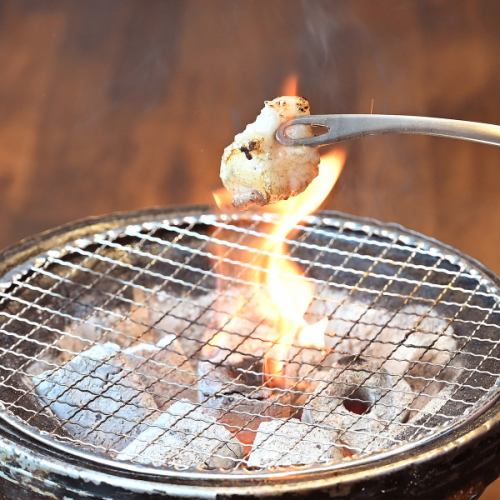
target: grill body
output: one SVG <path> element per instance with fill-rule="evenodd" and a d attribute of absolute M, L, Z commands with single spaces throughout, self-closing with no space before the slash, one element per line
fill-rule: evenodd
<path fill-rule="evenodd" d="M 150 468 L 127 466 L 69 447 L 63 442 L 51 440 L 50 436 L 30 431 L 9 418 L 0 418 L 0 465 L 3 493 L 7 498 L 22 498 L 23 492 L 31 489 L 30 497 L 47 493 L 57 497 L 88 494 L 98 497 L 143 498 L 145 494 L 172 497 L 214 498 L 280 496 L 285 495 L 316 498 L 321 497 L 377 498 L 381 495 L 442 498 L 454 491 L 462 491 L 465 499 L 485 487 L 498 473 L 499 456 L 498 443 L 500 428 L 498 393 L 493 389 L 497 381 L 493 381 L 492 388 L 488 388 L 487 398 L 479 402 L 467 418 L 450 419 L 450 425 L 429 436 L 417 436 L 405 446 L 336 464 L 320 464 L 308 467 L 293 467 L 268 471 L 195 471 L 155 470 Z M 50 232 L 6 250 L 0 257 L 0 274 L 5 284 L 27 272 L 39 256 L 74 241 L 81 241 L 128 226 L 139 226 L 165 220 L 179 226 L 206 223 L 200 217 L 208 211 L 205 207 L 171 211 L 148 211 L 88 220 Z M 446 246 L 400 227 L 333 213 L 321 213 L 313 224 L 321 228 L 340 226 L 357 237 L 395 239 L 405 245 L 423 248 L 465 271 L 467 278 L 483 284 L 488 308 L 491 301 L 499 282 L 498 278 L 475 261 Z M 489 363 L 486 372 L 494 374 L 496 365 Z M 234 223 L 229 215 L 225 222 Z M 489 362 L 484 353 L 478 352 Z"/>
<path fill-rule="evenodd" d="M 90 464 L 79 460 L 75 461 L 42 447 L 37 447 L 3 428 L 0 442 L 2 461 L 0 465 L 1 487 L 0 498 L 15 499 L 82 497 L 133 499 L 152 498 L 263 498 L 267 497 L 290 498 L 332 498 L 369 499 L 385 498 L 468 499 L 477 498 L 487 485 L 498 477 L 500 457 L 498 446 L 500 435 L 497 410 L 484 415 L 473 430 L 465 434 L 455 433 L 429 447 L 422 449 L 418 455 L 409 454 L 393 459 L 382 460 L 367 467 L 359 466 L 339 474 L 318 472 L 308 474 L 304 477 L 294 474 L 284 478 L 272 477 L 253 481 L 249 478 L 233 479 L 215 479 L 197 478 L 182 480 L 150 477 L 102 468 L 97 470 Z"/>

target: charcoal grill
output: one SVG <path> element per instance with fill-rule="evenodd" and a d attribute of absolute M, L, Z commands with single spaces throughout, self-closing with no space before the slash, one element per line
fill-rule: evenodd
<path fill-rule="evenodd" d="M 246 279 L 248 268 L 259 268 L 262 252 L 253 243 L 268 238 L 266 230 L 277 222 L 274 215 L 259 213 L 217 214 L 203 207 L 171 211 L 155 210 L 88 220 L 50 232 L 6 250 L 0 257 L 0 476 L 4 495 L 18 498 L 25 489 L 40 494 L 133 498 L 153 495 L 227 498 L 275 495 L 371 498 L 381 495 L 442 497 L 459 489 L 469 499 L 498 475 L 500 318 L 498 277 L 472 259 L 436 241 L 398 226 L 331 212 L 310 216 L 296 227 L 288 258 L 300 265 L 317 290 L 309 316 L 328 316 L 327 344 L 339 359 L 336 377 L 323 384 L 322 393 L 303 388 L 302 382 L 315 381 L 317 365 L 329 357 L 324 351 L 312 361 L 303 358 L 304 346 L 295 346 L 289 365 L 298 367 L 285 388 L 276 388 L 267 400 L 266 421 L 276 424 L 269 435 L 259 435 L 264 458 L 251 463 L 247 449 L 229 462 L 212 461 L 235 435 L 258 429 L 263 390 L 262 355 L 245 345 L 254 337 L 267 348 L 273 343 L 262 334 L 264 323 L 252 317 L 252 300 L 260 287 Z M 339 423 L 327 447 L 338 451 L 306 463 L 282 461 L 271 440 L 288 421 L 272 409 L 286 407 L 305 425 L 303 434 L 287 436 L 290 454 L 315 446 L 314 431 L 336 427 L 331 422 L 303 417 L 312 399 L 323 398 L 334 387 L 336 406 L 353 414 Z M 174 426 L 180 426 L 172 453 L 159 464 L 151 460 L 152 448 Z M 200 411 L 214 412 L 213 398 L 226 397 L 225 406 L 194 431 L 182 426 L 187 420 L 195 424 Z M 184 458 L 185 450 L 211 426 L 216 429 L 196 451 L 197 464 Z M 167 428 L 157 424 L 173 405 L 188 400 L 188 411 L 170 418 Z M 232 379 L 212 383 L 236 354 L 246 361 L 231 367 Z M 113 355 L 127 352 L 129 362 L 117 367 Z M 215 339 L 221 331 L 234 340 L 222 347 Z M 237 406 L 230 397 L 236 393 L 249 404 Z M 110 345 L 117 346 L 115 353 L 95 354 Z M 381 373 L 391 377 L 388 386 L 381 385 Z M 142 446 L 130 442 L 148 434 Z M 225 307 L 237 297 L 238 309 Z M 80 404 L 73 404 L 69 395 L 76 396 Z M 236 420 L 220 418 L 235 413 Z M 216 348 L 217 357 L 206 356 Z M 243 261 L 242 251 L 252 257 Z"/>

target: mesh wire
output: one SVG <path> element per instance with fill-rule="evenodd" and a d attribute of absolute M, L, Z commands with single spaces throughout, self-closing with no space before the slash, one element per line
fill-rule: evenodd
<path fill-rule="evenodd" d="M 162 469 L 267 469 L 277 466 L 341 462 L 353 456 L 361 457 L 433 437 L 466 420 L 498 396 L 500 299 L 495 285 L 469 263 L 423 239 L 385 228 L 335 217 L 310 217 L 307 224 L 297 226 L 286 257 L 301 267 L 316 293 L 305 317 L 309 323 L 328 317 L 325 349 L 291 346 L 283 374 L 284 386 L 270 387 L 263 374 L 263 354 L 271 349 L 276 339 L 272 327 L 255 305 L 262 287 L 249 278 L 250 272 L 267 273 L 263 262 L 271 253 L 262 249 L 274 224 L 273 216 L 255 215 L 247 219 L 234 216 L 202 215 L 126 226 L 69 243 L 37 257 L 7 279 L 0 293 L 0 396 L 2 417 L 50 440 L 122 463 L 144 464 Z"/>

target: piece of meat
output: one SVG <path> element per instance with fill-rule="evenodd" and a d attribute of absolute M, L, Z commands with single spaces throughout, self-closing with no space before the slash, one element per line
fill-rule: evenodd
<path fill-rule="evenodd" d="M 293 118 L 310 114 L 308 101 L 302 97 L 284 96 L 267 102 L 255 121 L 247 126 L 243 132 L 236 135 L 233 143 L 225 148 L 222 159 L 220 174 L 223 184 L 232 194 L 234 207 L 243 208 L 253 204 L 262 205 L 283 200 L 301 193 L 317 175 L 320 157 L 316 148 L 305 146 L 283 146 L 275 139 L 275 134 L 280 125 Z M 298 125 L 290 128 L 287 132 L 290 137 L 309 137 L 313 135 L 311 126 Z"/>

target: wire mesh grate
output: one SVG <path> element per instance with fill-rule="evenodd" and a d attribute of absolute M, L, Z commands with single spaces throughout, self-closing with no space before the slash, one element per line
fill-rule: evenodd
<path fill-rule="evenodd" d="M 305 317 L 309 323 L 328 318 L 324 348 L 291 345 L 282 373 L 284 385 L 270 386 L 265 379 L 263 358 L 276 342 L 275 331 L 255 303 L 263 287 L 249 278 L 253 272 L 266 273 L 265 259 L 274 255 L 261 244 L 270 240 L 269 230 L 276 222 L 271 214 L 233 215 L 199 214 L 178 218 L 152 220 L 138 224 L 116 223 L 116 228 L 65 243 L 26 262 L 0 280 L 0 416 L 34 437 L 90 457 L 105 457 L 120 466 L 145 466 L 165 470 L 265 470 L 269 468 L 345 462 L 428 440 L 466 422 L 498 397 L 500 312 L 497 284 L 472 262 L 444 247 L 403 230 L 329 214 L 312 217 L 297 227 L 286 258 L 300 266 L 316 292 Z"/>

